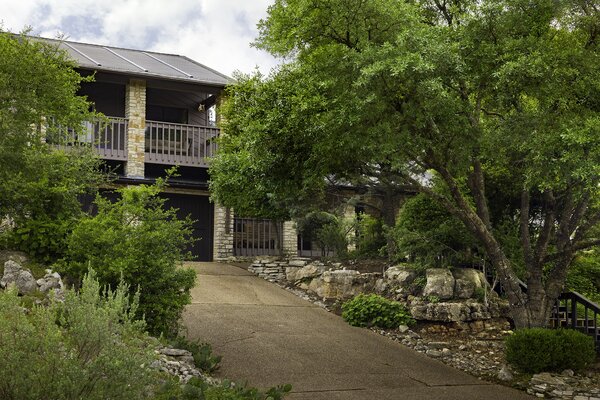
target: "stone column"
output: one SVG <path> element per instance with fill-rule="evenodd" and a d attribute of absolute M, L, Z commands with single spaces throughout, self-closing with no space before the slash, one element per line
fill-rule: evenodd
<path fill-rule="evenodd" d="M 132 178 L 144 178 L 145 148 L 145 131 L 146 109 L 146 81 L 138 79 L 130 79 L 129 83 L 126 87 L 125 112 L 125 116 L 128 120 L 127 139 L 127 160 L 125 170 L 125 176 Z"/>
<path fill-rule="evenodd" d="M 233 241 L 234 223 L 233 212 L 222 206 L 215 203 L 214 208 L 214 224 L 213 247 L 213 259 L 216 261 L 224 261 L 233 256 Z"/>
<path fill-rule="evenodd" d="M 345 223 L 350 225 L 354 224 L 356 218 L 355 205 L 346 204 L 344 210 L 344 214 L 343 218 Z M 348 244 L 348 248 L 347 246 L 348 251 L 356 250 L 356 233 L 355 229 L 351 229 L 347 234 Z"/>
<path fill-rule="evenodd" d="M 290 257 L 297 256 L 298 252 L 297 237 L 297 233 L 295 223 L 292 221 L 285 221 L 283 224 L 283 230 L 282 237 L 283 241 L 282 246 L 282 251 L 283 255 Z"/>

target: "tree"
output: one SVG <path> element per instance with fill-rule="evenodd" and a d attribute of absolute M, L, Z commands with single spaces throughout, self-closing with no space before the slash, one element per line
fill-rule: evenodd
<path fill-rule="evenodd" d="M 67 126 L 75 134 L 83 132 L 82 122 L 94 118 L 94 114 L 88 111 L 89 105 L 86 99 L 76 94 L 82 78 L 74 69 L 74 64 L 56 46 L 26 36 L 0 32 L 0 166 L 0 218 L 9 217 L 17 226 L 15 238 L 16 245 L 47 261 L 58 257 L 66 233 L 72 225 L 72 221 L 82 210 L 77 196 L 93 190 L 102 179 L 99 166 L 100 161 L 89 146 L 73 146 L 67 152 L 47 143 L 47 139 L 62 140 L 67 136 Z M 39 241 L 43 235 L 46 244 Z"/>
<path fill-rule="evenodd" d="M 600 219 L 600 131 L 599 104 L 600 74 L 599 51 L 600 15 L 594 1 L 559 1 L 491 0 L 487 1 L 429 0 L 406 2 L 398 0 L 276 0 L 261 25 L 258 46 L 292 61 L 263 81 L 253 78 L 254 92 L 245 92 L 247 103 L 240 101 L 236 88 L 230 90 L 230 106 L 241 118 L 224 124 L 225 140 L 245 144 L 222 149 L 224 159 L 243 149 L 248 161 L 256 164 L 256 174 L 245 177 L 261 187 L 263 197 L 279 200 L 289 198 L 293 192 L 306 193 L 307 184 L 331 177 L 361 176 L 368 181 L 384 182 L 384 177 L 354 171 L 384 166 L 394 182 L 410 182 L 414 189 L 428 195 L 459 219 L 480 244 L 497 273 L 510 301 L 512 317 L 517 327 L 546 325 L 556 297 L 561 293 L 569 265 L 579 250 L 600 244 L 596 228 Z M 517 206 L 500 204 L 519 227 L 528 290 L 522 290 L 513 263 L 498 237 L 498 228 L 492 222 L 487 180 L 498 176 L 508 183 L 508 190 L 519 194 Z M 282 169 L 272 176 L 273 160 L 300 158 L 305 161 L 291 163 L 299 169 Z M 443 190 L 433 190 L 428 174 L 433 174 L 442 182 Z M 272 87 L 279 87 L 272 98 L 262 97 Z M 255 149 L 261 146 L 270 148 L 262 153 Z M 272 138 L 277 148 L 262 139 Z M 294 147 L 284 146 L 293 137 Z"/>

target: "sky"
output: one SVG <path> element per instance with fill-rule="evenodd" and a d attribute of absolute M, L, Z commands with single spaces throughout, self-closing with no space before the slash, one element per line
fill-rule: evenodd
<path fill-rule="evenodd" d="M 0 0 L 0 25 L 4 31 L 19 32 L 30 26 L 33 34 L 53 39 L 63 34 L 66 40 L 183 55 L 232 77 L 233 71 L 251 72 L 257 67 L 265 74 L 278 63 L 272 56 L 249 45 L 258 35 L 256 25 L 260 19 L 265 17 L 267 8 L 274 0 L 37 0 Z"/>

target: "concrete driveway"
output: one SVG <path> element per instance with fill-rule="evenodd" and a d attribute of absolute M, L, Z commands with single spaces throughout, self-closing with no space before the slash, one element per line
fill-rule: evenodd
<path fill-rule="evenodd" d="M 484 382 L 423 355 L 366 329 L 351 327 L 340 318 L 294 295 L 235 266 L 213 263 L 190 263 L 198 274 L 198 284 L 193 290 L 193 303 L 185 310 L 184 321 L 189 337 L 211 343 L 215 353 L 224 357 L 217 375 L 237 381 L 248 381 L 252 386 L 265 387 L 286 383 L 293 384 L 293 393 L 287 398 L 300 400 L 429 399 L 461 400 L 476 399 L 527 399 L 532 398 L 513 389 Z"/>

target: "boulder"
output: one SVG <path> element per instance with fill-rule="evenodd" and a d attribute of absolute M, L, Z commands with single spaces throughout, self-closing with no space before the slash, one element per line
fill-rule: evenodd
<path fill-rule="evenodd" d="M 354 270 L 336 270 L 332 271 L 325 271 L 320 277 L 313 279 L 309 285 L 309 290 L 313 291 L 320 297 L 324 299 L 331 299 L 346 300 L 358 294 L 372 291 L 377 280 L 382 275 L 372 273 L 362 274 Z"/>
<path fill-rule="evenodd" d="M 411 305 L 409 309 L 413 318 L 419 320 L 443 322 L 456 322 L 471 321 L 471 311 L 469 306 L 463 303 L 457 302 L 441 302 L 439 303 L 431 303 L 427 304 L 419 303 Z"/>
<path fill-rule="evenodd" d="M 471 298 L 474 296 L 476 289 L 481 289 L 489 285 L 488 284 L 482 272 L 471 268 L 463 268 L 459 269 L 452 270 L 453 277 L 455 278 L 454 297 L 461 299 L 466 299 Z"/>
<path fill-rule="evenodd" d="M 21 265 L 12 260 L 9 260 L 4 263 L 4 273 L 2 278 L 0 281 L 0 287 L 4 288 L 12 284 L 14 284 L 18 290 L 19 294 L 28 294 L 37 290 L 37 286 L 36 281 L 31 273 L 28 269 L 23 269 Z"/>
<path fill-rule="evenodd" d="M 450 270 L 442 268 L 432 268 L 426 270 L 426 284 L 423 291 L 423 296 L 433 296 L 437 297 L 441 300 L 451 299 L 454 295 L 455 279 Z"/>
<path fill-rule="evenodd" d="M 47 270 L 46 274 L 42 279 L 38 279 L 36 283 L 39 287 L 40 292 L 45 293 L 49 292 L 52 289 L 63 289 L 64 286 L 60 275 L 56 272 L 52 272 L 51 270 Z"/>
<path fill-rule="evenodd" d="M 402 265 L 397 265 L 389 268 L 385 271 L 384 276 L 386 280 L 398 285 L 401 286 L 408 286 L 413 282 L 416 277 L 416 273 L 412 268 Z"/>
<path fill-rule="evenodd" d="M 291 282 L 303 281 L 315 278 L 324 273 L 327 269 L 325 266 L 312 263 L 300 268 L 296 267 L 286 267 L 285 271 L 286 275 L 286 279 Z"/>

